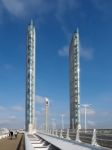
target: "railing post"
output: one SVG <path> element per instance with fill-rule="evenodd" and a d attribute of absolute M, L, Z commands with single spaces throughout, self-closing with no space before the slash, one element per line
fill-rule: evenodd
<path fill-rule="evenodd" d="M 55 134 L 57 138 L 58 136 L 57 130 L 56 129 Z"/>
<path fill-rule="evenodd" d="M 54 135 L 54 130 L 52 130 L 52 135 Z"/>
<path fill-rule="evenodd" d="M 80 135 L 79 132 L 80 134 L 80 129 L 78 128 L 77 127 L 76 134 L 76 142 L 81 142 L 80 139 Z"/>
<path fill-rule="evenodd" d="M 92 140 L 91 144 L 94 146 L 100 146 L 97 144 L 96 135 L 96 129 L 94 129 L 93 132 Z"/>
<path fill-rule="evenodd" d="M 60 138 L 63 138 L 63 134 L 62 136 L 63 130 L 61 128 L 60 134 Z"/>
<path fill-rule="evenodd" d="M 49 135 L 49 129 L 47 130 L 48 132 Z"/>
<path fill-rule="evenodd" d="M 70 140 L 69 133 L 69 129 L 67 129 L 66 139 Z"/>
<path fill-rule="evenodd" d="M 50 135 L 52 132 L 50 129 L 49 131 Z"/>

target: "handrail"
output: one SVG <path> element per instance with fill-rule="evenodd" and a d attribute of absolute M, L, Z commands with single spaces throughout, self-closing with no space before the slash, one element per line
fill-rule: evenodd
<path fill-rule="evenodd" d="M 101 129 L 99 134 L 99 130 L 94 129 L 86 130 L 86 131 L 81 129 L 80 131 L 79 128 L 76 132 L 76 130 L 69 130 L 71 129 L 64 130 L 60 129 L 62 130 L 48 130 L 48 132 L 44 130 L 44 134 L 45 133 L 49 135 L 56 136 L 56 137 L 70 140 L 74 141 L 74 140 L 78 142 L 82 142 L 82 141 L 86 143 L 87 142 L 88 144 L 88 142 L 92 145 L 99 146 L 103 147 L 101 145 L 103 144 L 99 142 L 102 141 L 107 142 L 111 142 L 112 140 L 112 139 L 109 138 L 112 138 L 112 133 L 111 135 L 112 130 L 108 130 L 110 131 L 110 134 L 108 133 L 105 134 L 103 133 L 107 131 L 105 129 L 104 132 L 103 131 L 101 135 Z M 102 136 L 106 136 L 107 135 L 110 137 L 106 137 L 106 138 Z M 105 144 L 104 142 L 103 146 L 105 146 Z M 109 148 L 111 146 L 109 145 L 108 145 Z M 107 148 L 107 144 L 106 146 Z M 98 137 L 99 136 L 101 137 Z"/>

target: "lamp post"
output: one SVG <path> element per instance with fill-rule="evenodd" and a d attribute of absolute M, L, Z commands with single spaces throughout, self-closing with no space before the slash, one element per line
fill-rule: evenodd
<path fill-rule="evenodd" d="M 48 98 L 45 98 L 45 129 L 47 132 L 48 128 L 48 112 L 49 102 Z"/>
<path fill-rule="evenodd" d="M 63 114 L 61 114 L 61 126 L 63 130 L 64 128 L 64 119 L 65 115 Z"/>
<path fill-rule="evenodd" d="M 56 119 L 52 118 L 52 129 L 53 131 L 56 127 L 55 120 Z"/>
<path fill-rule="evenodd" d="M 87 108 L 88 108 L 92 105 L 90 104 L 83 104 L 82 107 L 84 107 L 84 116 L 85 120 L 84 118 L 85 122 L 84 120 L 85 127 L 83 128 L 85 128 L 85 132 L 86 134 L 87 124 Z"/>

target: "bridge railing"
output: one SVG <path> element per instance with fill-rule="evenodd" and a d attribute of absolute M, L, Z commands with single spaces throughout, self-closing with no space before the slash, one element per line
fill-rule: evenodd
<path fill-rule="evenodd" d="M 112 129 L 91 129 L 83 130 L 85 129 L 76 130 L 72 130 L 68 129 L 64 130 L 60 129 L 61 130 L 48 130 L 43 132 L 49 135 L 55 136 L 61 138 L 74 141 L 87 143 L 93 145 L 97 146 L 101 146 L 105 147 L 112 148 Z"/>

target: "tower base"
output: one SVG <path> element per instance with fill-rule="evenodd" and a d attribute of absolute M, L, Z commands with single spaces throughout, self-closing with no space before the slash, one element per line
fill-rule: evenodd
<path fill-rule="evenodd" d="M 28 133 L 32 134 L 36 133 L 36 128 L 35 130 L 33 124 L 29 124 L 28 127 Z"/>

